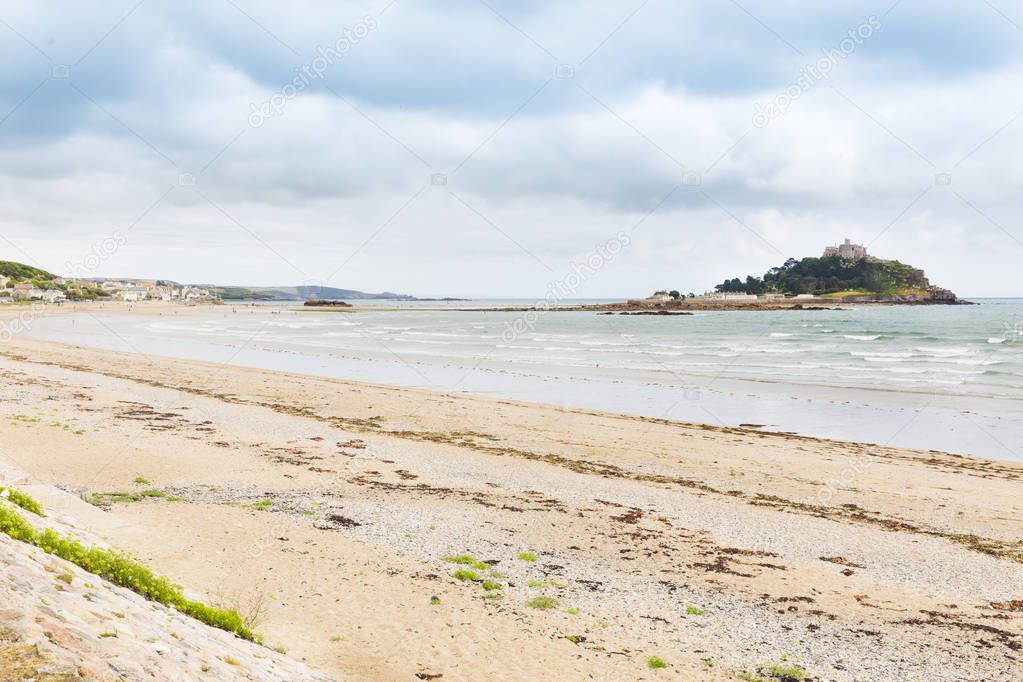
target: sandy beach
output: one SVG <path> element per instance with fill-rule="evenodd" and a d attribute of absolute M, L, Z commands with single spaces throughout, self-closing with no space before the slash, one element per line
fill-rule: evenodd
<path fill-rule="evenodd" d="M 210 600 L 255 607 L 266 642 L 340 680 L 491 679 L 768 679 L 772 666 L 800 666 L 811 680 L 1023 680 L 1023 464 L 425 391 L 70 346 L 15 336 L 0 346 L 1 463 L 28 473 L 33 484 L 55 486 L 94 503 L 93 532 Z M 668 664 L 660 670 L 647 666 L 654 655 Z M 167 306 L 167 314 L 190 314 L 186 308 Z"/>

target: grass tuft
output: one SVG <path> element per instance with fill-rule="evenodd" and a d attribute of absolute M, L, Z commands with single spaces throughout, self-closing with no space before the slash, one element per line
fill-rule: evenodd
<path fill-rule="evenodd" d="M 657 656 L 652 656 L 648 659 L 647 664 L 650 669 L 662 669 L 667 667 L 667 664 L 664 660 Z"/>
<path fill-rule="evenodd" d="M 474 571 L 463 569 L 458 569 L 453 575 L 454 578 L 461 581 L 471 581 L 476 582 L 480 581 L 480 576 Z"/>
<path fill-rule="evenodd" d="M 137 484 L 143 485 L 147 485 L 151 482 L 149 480 L 140 475 L 135 478 L 134 481 Z"/>
<path fill-rule="evenodd" d="M 785 682 L 801 682 L 806 679 L 806 674 L 804 670 L 797 665 L 791 665 L 779 664 L 762 668 L 761 673 L 767 677 Z"/>
<path fill-rule="evenodd" d="M 491 567 L 489 564 L 474 557 L 468 554 L 456 555 L 443 557 L 443 561 L 460 565 L 470 566 L 478 570 L 487 570 Z"/>
<path fill-rule="evenodd" d="M 691 615 L 700 616 L 705 615 L 705 611 L 698 607 L 690 605 L 686 609 L 686 614 Z"/>
<path fill-rule="evenodd" d="M 547 596 L 538 596 L 526 602 L 526 606 L 534 609 L 543 610 L 548 610 L 556 608 L 558 604 L 557 600 L 555 598 Z"/>
<path fill-rule="evenodd" d="M 35 499 L 22 491 L 12 488 L 4 488 L 0 487 L 0 495 L 6 492 L 6 499 L 17 506 L 36 515 L 41 517 L 45 516 L 43 508 Z"/>
<path fill-rule="evenodd" d="M 533 552 L 528 551 L 520 553 L 517 557 L 518 559 L 524 561 L 533 562 L 537 561 L 537 555 Z"/>

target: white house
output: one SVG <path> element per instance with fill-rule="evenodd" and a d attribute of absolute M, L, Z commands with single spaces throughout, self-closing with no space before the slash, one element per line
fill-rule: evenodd
<path fill-rule="evenodd" d="M 136 302 L 146 300 L 148 293 L 146 289 L 139 287 L 129 287 L 123 291 L 121 296 L 123 301 L 130 302 Z"/>
<path fill-rule="evenodd" d="M 20 282 L 14 287 L 13 294 L 14 300 L 30 300 L 41 299 L 44 293 L 44 291 L 33 286 L 26 282 Z"/>
<path fill-rule="evenodd" d="M 755 295 L 743 293 L 727 292 L 708 292 L 699 297 L 699 298 L 707 300 L 719 300 L 733 302 L 742 302 L 755 301 L 759 298 Z"/>

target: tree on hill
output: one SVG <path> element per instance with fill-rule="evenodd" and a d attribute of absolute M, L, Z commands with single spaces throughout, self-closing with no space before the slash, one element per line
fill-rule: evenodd
<path fill-rule="evenodd" d="M 869 258 L 864 258 L 854 261 L 836 255 L 819 258 L 810 257 L 799 260 L 790 258 L 783 265 L 771 269 L 761 278 L 749 276 L 744 281 L 737 278 L 728 279 L 715 287 L 716 291 L 755 294 L 770 292 L 788 294 L 823 294 L 847 291 L 863 291 L 878 295 L 890 295 L 903 290 L 928 290 L 930 285 L 922 270 L 898 262 Z"/>

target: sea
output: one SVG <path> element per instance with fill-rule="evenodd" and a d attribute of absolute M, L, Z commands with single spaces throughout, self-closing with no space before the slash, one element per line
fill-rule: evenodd
<path fill-rule="evenodd" d="M 833 310 L 697 312 L 690 316 L 626 316 L 562 310 L 524 311 L 506 308 L 535 305 L 536 301 L 357 301 L 353 312 L 305 308 L 295 304 L 227 304 L 199 314 L 107 315 L 99 305 L 75 315 L 38 317 L 25 333 L 35 337 L 133 353 L 146 353 L 346 379 L 600 410 L 659 418 L 759 429 L 1008 460 L 1023 460 L 1023 299 L 980 299 L 973 306 L 873 306 Z M 567 305 L 598 301 L 562 301 Z"/>

